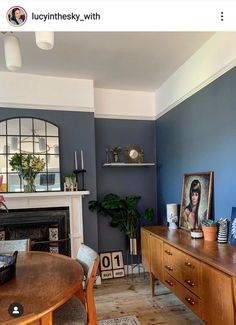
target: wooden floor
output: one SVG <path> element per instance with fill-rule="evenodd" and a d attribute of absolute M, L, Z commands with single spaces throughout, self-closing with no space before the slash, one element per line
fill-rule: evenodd
<path fill-rule="evenodd" d="M 148 274 L 144 279 L 144 275 L 136 276 L 132 279 L 128 277 L 124 278 L 107 280 L 102 280 L 102 285 L 95 288 L 94 292 L 98 318 L 99 320 L 106 319 L 128 315 L 136 315 L 142 325 L 155 325 L 159 324 L 178 325 L 199 325 L 205 324 L 197 318 L 192 312 L 163 285 L 161 284 L 156 285 L 155 290 L 156 295 L 153 298 L 150 293 Z"/>

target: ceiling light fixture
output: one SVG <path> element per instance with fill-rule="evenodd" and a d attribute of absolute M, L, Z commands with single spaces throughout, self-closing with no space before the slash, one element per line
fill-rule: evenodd
<path fill-rule="evenodd" d="M 22 65 L 21 53 L 20 48 L 19 41 L 17 37 L 11 34 L 6 34 L 4 38 L 4 50 L 6 66 L 10 71 L 16 71 L 20 69 Z"/>
<path fill-rule="evenodd" d="M 45 50 L 49 50 L 53 48 L 54 44 L 54 33 L 52 32 L 35 32 L 35 37 L 37 46 L 41 49 Z"/>
<path fill-rule="evenodd" d="M 11 71 L 15 71 L 19 70 L 22 66 L 22 60 L 21 55 L 20 44 L 18 39 L 11 31 L 10 33 L 4 32 L 0 32 L 5 35 L 4 36 L 4 48 L 5 60 L 7 69 Z M 54 32 L 35 32 L 35 38 L 37 46 L 41 49 L 45 50 L 49 50 L 53 48 L 54 44 Z"/>

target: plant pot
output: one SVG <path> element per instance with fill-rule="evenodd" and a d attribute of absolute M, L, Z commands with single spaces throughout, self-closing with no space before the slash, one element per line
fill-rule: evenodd
<path fill-rule="evenodd" d="M 137 255 L 138 253 L 137 242 L 137 238 L 130 238 L 130 254 L 133 255 Z"/>
<path fill-rule="evenodd" d="M 207 241 L 216 241 L 217 237 L 217 228 L 216 226 L 212 227 L 203 226 L 202 228 L 204 235 L 204 239 Z"/>

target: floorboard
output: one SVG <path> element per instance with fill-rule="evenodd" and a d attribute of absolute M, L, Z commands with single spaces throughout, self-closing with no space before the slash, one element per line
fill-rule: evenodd
<path fill-rule="evenodd" d="M 128 315 L 136 315 L 142 325 L 156 325 L 160 324 L 177 325 L 200 325 L 205 324 L 196 316 L 173 294 L 162 284 L 157 284 L 155 287 L 155 297 L 151 296 L 148 276 L 140 275 L 133 277 L 133 281 L 130 277 L 121 278 L 117 279 L 103 280 L 102 285 L 95 288 L 94 292 L 98 318 L 99 320 L 113 318 Z"/>

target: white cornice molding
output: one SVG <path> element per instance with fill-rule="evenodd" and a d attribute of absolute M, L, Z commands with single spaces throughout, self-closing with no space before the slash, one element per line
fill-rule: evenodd
<path fill-rule="evenodd" d="M 159 118 L 178 105 L 205 87 L 218 78 L 231 69 L 236 66 L 236 60 L 235 60 L 227 66 L 222 69 L 217 73 L 206 80 L 183 96 L 177 100 L 169 106 L 159 113 L 154 117 L 155 120 Z"/>
<path fill-rule="evenodd" d="M 100 119 L 98 118 L 105 119 L 115 119 L 132 120 L 149 120 L 154 121 L 156 119 L 155 116 L 140 116 L 134 115 L 136 116 L 128 115 L 121 115 L 105 114 L 96 114 L 95 112 L 95 118 Z"/>
<path fill-rule="evenodd" d="M 200 49 L 196 52 L 167 80 L 162 85 L 156 92 L 156 110 L 155 119 L 157 119 L 194 94 L 228 71 L 236 65 L 236 32 L 218 32 L 213 35 Z"/>
<path fill-rule="evenodd" d="M 36 75 L 20 73 L 0 72 L 0 106 L 5 107 L 45 109 L 72 111 L 90 111 L 94 112 L 94 91 L 93 80 L 78 79 L 47 76 Z"/>
<path fill-rule="evenodd" d="M 155 117 L 155 92 L 135 91 L 127 90 L 111 89 L 107 89 L 95 88 L 95 118 L 120 119 L 147 120 L 153 120 Z"/>
<path fill-rule="evenodd" d="M 94 108 L 80 107 L 63 106 L 53 105 L 48 106 L 46 105 L 38 105 L 32 104 L 34 105 L 24 104 L 15 104 L 9 103 L 5 102 L 7 103 L 0 103 L 0 107 L 3 108 L 25 109 L 29 109 L 48 110 L 53 110 L 69 112 L 69 111 L 78 112 L 87 112 L 94 113 Z"/>

